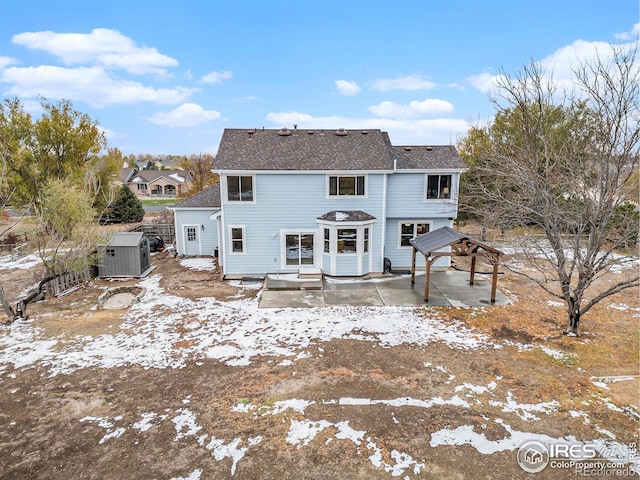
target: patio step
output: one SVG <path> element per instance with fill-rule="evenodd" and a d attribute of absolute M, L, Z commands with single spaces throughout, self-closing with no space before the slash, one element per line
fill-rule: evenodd
<path fill-rule="evenodd" d="M 321 279 L 322 277 L 322 272 L 320 268 L 310 267 L 299 267 L 298 278 L 304 279 L 308 278 Z"/>

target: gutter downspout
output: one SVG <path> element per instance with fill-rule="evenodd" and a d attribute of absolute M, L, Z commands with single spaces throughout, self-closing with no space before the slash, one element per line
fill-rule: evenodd
<path fill-rule="evenodd" d="M 387 200 L 388 178 L 389 173 L 385 173 L 383 179 L 383 205 L 382 216 L 383 220 L 382 224 L 381 253 L 381 257 L 380 257 L 382 269 L 384 271 L 385 245 L 386 234 L 387 224 Z M 395 172 L 397 168 L 397 159 L 393 159 L 393 172 Z"/>

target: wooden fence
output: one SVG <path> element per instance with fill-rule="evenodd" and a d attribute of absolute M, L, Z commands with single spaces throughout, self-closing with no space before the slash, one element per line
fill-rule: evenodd
<path fill-rule="evenodd" d="M 173 244 L 175 241 L 175 229 L 174 224 L 152 224 L 139 224 L 129 230 L 130 231 L 139 232 L 143 233 L 149 237 L 158 236 L 163 240 L 165 244 Z"/>
<path fill-rule="evenodd" d="M 96 275 L 90 268 L 84 271 L 75 271 L 62 274 L 50 280 L 46 284 L 46 290 L 47 294 L 55 297 L 66 295 L 83 284 L 89 281 Z M 50 276 L 50 272 L 47 270 L 47 276 Z"/>

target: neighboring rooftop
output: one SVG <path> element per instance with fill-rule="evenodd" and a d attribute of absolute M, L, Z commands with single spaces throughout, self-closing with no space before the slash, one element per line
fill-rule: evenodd
<path fill-rule="evenodd" d="M 177 184 L 183 184 L 189 175 L 189 172 L 184 170 L 138 170 L 129 180 L 130 183 L 150 183 L 160 178 L 164 178 Z"/>

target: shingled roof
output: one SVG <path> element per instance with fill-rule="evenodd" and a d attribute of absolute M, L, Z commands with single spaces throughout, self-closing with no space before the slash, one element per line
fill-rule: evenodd
<path fill-rule="evenodd" d="M 216 166 L 222 170 L 393 170 L 393 160 L 388 147 L 390 143 L 387 133 L 379 130 L 327 130 L 225 129 L 216 158 Z"/>
<path fill-rule="evenodd" d="M 397 158 L 397 169 L 415 169 L 419 170 L 428 169 L 464 169 L 465 165 L 454 146 L 450 145 L 444 146 L 392 146 Z"/>
<path fill-rule="evenodd" d="M 218 183 L 198 193 L 175 204 L 172 208 L 221 208 L 220 191 L 220 184 Z"/>

